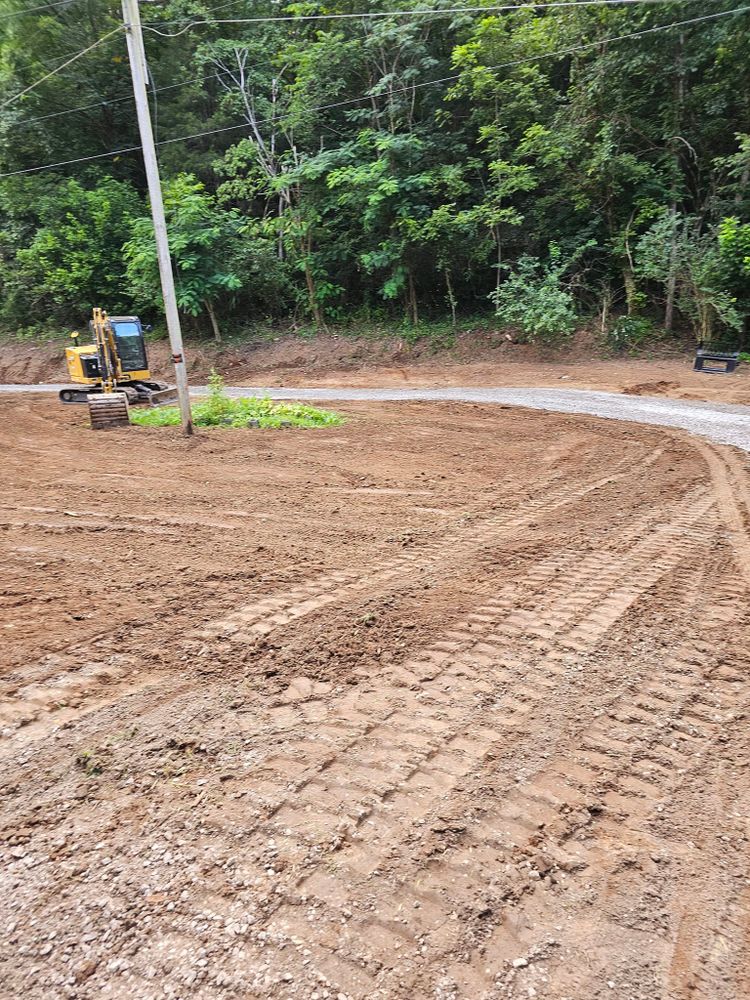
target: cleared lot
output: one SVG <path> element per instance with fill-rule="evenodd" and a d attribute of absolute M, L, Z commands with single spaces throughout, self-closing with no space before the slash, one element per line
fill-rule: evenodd
<path fill-rule="evenodd" d="M 651 428 L 472 404 L 345 404 L 346 426 L 311 432 L 211 432 L 186 443 L 173 431 L 137 430 L 91 434 L 83 410 L 26 397 L 0 400 L 3 673 L 0 688 L 3 987 L 8 996 L 55 997 L 555 998 L 736 998 L 750 993 L 747 953 L 748 861 L 748 511 L 745 460 L 731 451 Z"/>

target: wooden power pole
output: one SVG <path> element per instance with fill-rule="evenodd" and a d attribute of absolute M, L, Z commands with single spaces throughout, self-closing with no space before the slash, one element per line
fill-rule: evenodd
<path fill-rule="evenodd" d="M 187 375 L 171 260 L 169 249 L 160 178 L 146 89 L 147 71 L 138 0 L 122 0 L 122 5 L 135 102 L 155 235 L 160 276 L 168 331 L 171 349 L 183 431 L 187 435 L 192 434 L 193 430 Z"/>

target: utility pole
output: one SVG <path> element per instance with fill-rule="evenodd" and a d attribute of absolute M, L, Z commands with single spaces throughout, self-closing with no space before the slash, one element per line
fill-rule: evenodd
<path fill-rule="evenodd" d="M 187 375 L 168 239 L 158 165 L 146 89 L 147 71 L 138 0 L 122 0 L 122 6 L 135 101 L 156 242 L 161 283 L 179 403 L 183 433 L 191 436 L 193 429 Z"/>

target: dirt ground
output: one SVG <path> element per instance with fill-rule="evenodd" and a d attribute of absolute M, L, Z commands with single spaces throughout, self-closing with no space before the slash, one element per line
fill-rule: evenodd
<path fill-rule="evenodd" d="M 454 348 L 438 350 L 426 341 L 411 346 L 395 337 L 380 340 L 322 335 L 308 341 L 296 336 L 282 336 L 276 341 L 218 347 L 204 342 L 187 345 L 189 377 L 194 384 L 206 384 L 212 366 L 221 372 L 229 385 L 297 386 L 412 387 L 470 386 L 579 388 L 731 403 L 750 404 L 750 366 L 743 365 L 732 375 L 712 375 L 692 371 L 693 353 L 661 345 L 659 357 L 602 356 L 585 332 L 563 350 L 554 351 L 508 342 L 501 331 L 482 331 L 460 337 Z M 65 382 L 64 341 L 41 343 L 0 341 L 0 383 Z M 157 342 L 148 346 L 152 368 L 160 378 L 174 379 L 167 343 Z"/>
<path fill-rule="evenodd" d="M 87 430 L 85 410 L 32 396 L 0 399 L 3 660 L 0 679 L 0 996 L 34 1000 L 281 999 L 494 1000 L 535 997 L 550 1000 L 735 1000 L 750 996 L 750 747 L 747 722 L 750 691 L 750 503 L 747 456 L 654 428 L 505 408 L 447 404 L 347 405 L 345 426 L 313 431 L 204 431 L 188 442 L 173 429 Z"/>

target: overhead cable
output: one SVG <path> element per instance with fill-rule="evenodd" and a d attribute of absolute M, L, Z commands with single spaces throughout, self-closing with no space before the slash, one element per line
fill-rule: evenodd
<path fill-rule="evenodd" d="M 48 73 L 43 76 L 22 90 L 0 104 L 0 110 L 6 107 L 37 87 L 42 83 L 62 70 L 101 44 L 109 37 L 123 29 L 123 25 L 119 25 L 103 36 L 102 36 L 93 43 L 80 51 Z"/>
<path fill-rule="evenodd" d="M 10 18 L 33 13 L 65 5 L 70 5 L 73 0 L 55 0 L 57 1 L 38 6 L 17 10 L 0 15 L 0 20 L 4 20 Z"/>
<path fill-rule="evenodd" d="M 411 16 L 440 17 L 465 13 L 485 13 L 524 10 L 541 10 L 547 8 L 565 8 L 587 6 L 628 6 L 644 4 L 662 6 L 673 0 L 549 0 L 549 2 L 426 9 L 422 8 L 416 9 L 333 14 L 325 13 L 302 15 L 274 15 L 245 18 L 209 19 L 193 20 L 178 31 L 170 33 L 161 31 L 157 26 L 180 23 L 186 20 L 155 22 L 143 22 L 143 28 L 163 37 L 171 38 L 180 36 L 193 27 L 217 24 L 249 24 L 283 22 L 303 22 L 315 20 L 361 20 Z M 697 2 L 697 0 L 681 0 L 681 2 Z"/>
<path fill-rule="evenodd" d="M 33 124 L 53 118 L 94 109 L 108 107 L 115 104 L 133 100 L 133 92 L 108 99 L 103 99 L 87 105 L 64 109 L 44 115 L 12 122 L 14 128 L 21 126 Z M 193 78 L 173 84 L 155 88 L 149 88 L 149 94 L 161 93 L 197 83 L 204 83 L 219 78 L 219 74 L 214 73 L 204 77 Z"/>
<path fill-rule="evenodd" d="M 750 11 L 750 6 L 746 6 L 664 25 L 660 25 L 621 35 L 602 38 L 591 42 L 493 65 L 483 66 L 483 70 L 497 71 L 532 62 L 566 56 L 628 39 L 642 36 Z M 0 174 L 0 179 L 13 176 L 121 155 L 140 150 L 139 144 L 105 152 L 54 163 L 44 164 Z M 211 130 L 160 140 L 157 145 L 162 146 L 210 136 L 249 127 L 249 122 L 244 122 Z M 464 73 L 460 73 L 441 78 L 414 84 L 389 91 L 388 96 L 400 93 L 410 93 L 415 90 L 457 81 Z M 371 100 L 380 96 L 369 93 L 358 97 L 305 109 L 307 113 L 312 113 L 341 108 Z M 288 111 L 272 118 L 255 121 L 256 125 L 271 124 L 290 117 L 294 114 Z"/>

